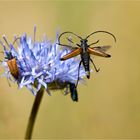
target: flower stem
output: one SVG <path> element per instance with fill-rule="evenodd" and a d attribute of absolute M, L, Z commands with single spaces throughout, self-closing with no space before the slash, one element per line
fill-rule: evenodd
<path fill-rule="evenodd" d="M 28 122 L 27 129 L 26 130 L 25 139 L 31 140 L 30 139 L 32 138 L 32 134 L 35 122 L 39 107 L 43 96 L 44 90 L 44 88 L 41 88 L 37 93 L 37 94 L 34 101 L 31 112 Z"/>

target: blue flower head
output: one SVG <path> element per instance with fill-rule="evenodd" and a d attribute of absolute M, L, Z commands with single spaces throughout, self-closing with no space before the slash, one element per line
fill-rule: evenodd
<path fill-rule="evenodd" d="M 78 72 L 78 68 L 80 60 L 77 58 L 72 58 L 65 61 L 60 61 L 60 58 L 69 52 L 70 52 L 69 48 L 65 47 L 62 47 L 57 44 L 58 35 L 57 33 L 56 41 L 52 44 L 50 40 L 44 39 L 45 40 L 39 42 L 34 39 L 33 41 L 31 37 L 29 37 L 25 34 L 20 37 L 15 39 L 14 43 L 10 45 L 7 41 L 5 36 L 3 36 L 4 39 L 8 47 L 6 48 L 4 43 L 0 42 L 4 49 L 4 56 L 5 58 L 3 62 L 2 60 L 2 65 L 5 69 L 5 73 L 3 75 L 7 77 L 8 79 L 16 81 L 20 89 L 24 86 L 28 88 L 35 96 L 38 91 L 39 91 L 41 87 L 44 87 L 49 94 L 49 90 L 58 89 L 62 89 L 66 88 L 67 91 L 68 82 L 69 83 L 74 83 L 74 85 L 77 81 Z M 80 81 L 82 81 L 85 74 L 83 67 L 81 67 L 80 70 Z M 17 46 L 17 50 L 14 46 L 16 42 Z M 15 72 L 15 77 L 14 75 Z"/>

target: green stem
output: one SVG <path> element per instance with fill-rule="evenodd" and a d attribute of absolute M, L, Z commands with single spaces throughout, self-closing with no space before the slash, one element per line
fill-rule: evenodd
<path fill-rule="evenodd" d="M 28 140 L 32 138 L 32 134 L 35 122 L 36 118 L 39 108 L 41 101 L 43 96 L 44 90 L 42 87 L 37 93 L 37 94 L 35 98 L 34 103 L 32 107 L 31 113 L 29 118 L 27 127 L 25 137 L 25 139 L 29 139 Z"/>

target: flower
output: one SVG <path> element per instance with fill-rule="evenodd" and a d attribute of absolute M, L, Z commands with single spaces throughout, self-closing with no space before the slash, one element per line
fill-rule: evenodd
<path fill-rule="evenodd" d="M 9 49 L 6 48 L 4 43 L 0 42 L 4 49 L 4 55 L 5 59 L 4 59 L 1 64 L 5 69 L 4 76 L 13 81 L 17 82 L 17 83 L 20 89 L 24 86 L 28 88 L 35 96 L 38 91 L 39 91 L 41 87 L 44 87 L 49 94 L 49 90 L 58 89 L 62 89 L 66 88 L 66 92 L 69 83 L 74 83 L 75 85 L 77 81 L 79 62 L 81 61 L 77 58 L 72 58 L 65 61 L 60 61 L 60 58 L 69 52 L 70 52 L 69 48 L 65 47 L 62 47 L 57 44 L 58 35 L 57 33 L 56 41 L 52 44 L 50 40 L 45 39 L 42 41 L 36 41 L 24 34 L 20 38 L 16 38 L 13 44 L 9 44 L 5 36 L 3 36 L 3 38 L 9 48 Z M 85 74 L 83 67 L 81 65 L 80 70 L 80 74 L 79 78 L 81 82 L 82 81 Z M 17 48 L 16 50 L 14 46 L 16 42 L 17 44 Z M 35 38 L 35 34 L 34 32 L 34 36 Z"/>

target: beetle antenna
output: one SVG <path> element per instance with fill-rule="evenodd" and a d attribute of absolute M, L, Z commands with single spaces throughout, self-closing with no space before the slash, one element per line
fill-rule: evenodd
<path fill-rule="evenodd" d="M 2 36 L 8 47 L 10 48 L 10 46 L 7 40 L 5 35 Z"/>
<path fill-rule="evenodd" d="M 58 39 L 58 43 L 56 44 L 63 46 L 70 47 L 71 49 L 72 46 L 64 44 L 61 44 L 60 42 L 60 38 L 65 34 L 69 33 L 74 35 L 81 39 L 83 38 L 79 36 L 72 32 L 68 31 L 66 32 L 64 32 L 59 35 Z M 72 43 L 73 43 L 72 39 L 71 42 L 67 37 L 66 39 Z M 78 44 L 75 45 L 80 46 Z"/>
<path fill-rule="evenodd" d="M 64 32 L 59 35 L 58 41 L 60 42 L 60 38 L 65 34 L 69 33 L 74 35 L 81 39 L 83 39 L 81 37 L 74 33 L 69 31 L 65 32 Z"/>
<path fill-rule="evenodd" d="M 102 31 L 98 30 L 100 31 L 96 31 L 87 36 L 86 39 L 90 37 L 92 35 L 98 33 L 106 33 L 112 36 L 113 37 L 115 42 L 116 42 L 116 39 L 115 35 L 114 35 L 111 33 L 107 31 Z"/>

